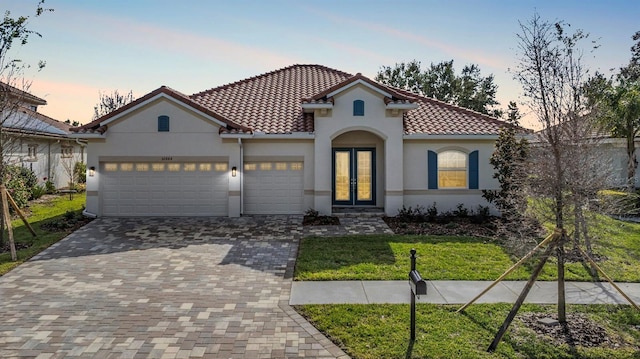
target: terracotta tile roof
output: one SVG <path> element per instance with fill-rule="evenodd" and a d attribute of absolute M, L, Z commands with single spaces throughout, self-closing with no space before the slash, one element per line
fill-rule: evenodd
<path fill-rule="evenodd" d="M 493 135 L 498 134 L 500 128 L 508 124 L 501 120 L 470 110 L 443 102 L 435 99 L 418 96 L 416 103 L 420 107 L 409 111 L 404 114 L 403 125 L 405 134 L 452 135 Z M 403 90 L 395 89 L 403 94 L 407 92 Z"/>
<path fill-rule="evenodd" d="M 251 128 L 255 131 L 271 134 L 283 134 L 295 132 L 314 132 L 313 117 L 304 114 L 301 107 L 301 100 L 318 94 L 327 89 L 352 77 L 350 74 L 323 66 L 317 65 L 295 65 L 285 68 L 191 95 L 192 100 L 244 126 Z"/>
<path fill-rule="evenodd" d="M 505 123 L 497 119 L 479 113 L 378 83 L 360 74 L 353 75 L 320 65 L 294 65 L 285 68 L 195 94 L 191 96 L 194 101 L 232 120 L 256 131 L 271 134 L 283 134 L 295 132 L 313 132 L 313 116 L 305 115 L 301 108 L 301 104 L 318 104 L 333 103 L 334 99 L 326 95 L 359 79 L 392 95 L 383 100 L 387 103 L 402 104 L 416 103 L 419 107 L 406 113 L 404 117 L 405 134 L 432 134 L 436 135 L 481 134 L 496 134 Z"/>
<path fill-rule="evenodd" d="M 388 104 L 417 104 L 418 108 L 405 112 L 404 121 L 404 134 L 452 135 L 464 135 L 497 134 L 505 122 L 479 113 L 378 83 L 360 74 L 353 75 L 334 69 L 319 65 L 294 65 L 201 92 L 188 96 L 164 86 L 120 109 L 90 123 L 70 130 L 80 133 L 103 132 L 107 129 L 102 123 L 114 116 L 153 97 L 161 92 L 165 93 L 228 124 L 220 129 L 220 133 L 237 134 L 245 134 L 255 132 L 270 134 L 286 134 L 296 132 L 314 132 L 314 114 L 304 113 L 301 104 L 318 104 L 334 103 L 334 99 L 327 96 L 336 90 L 353 82 L 361 80 L 391 95 L 383 100 Z"/>
<path fill-rule="evenodd" d="M 107 120 L 136 106 L 162 93 L 167 95 L 187 105 L 221 121 L 227 124 L 227 128 L 245 132 L 251 133 L 251 129 L 238 124 L 215 112 L 210 109 L 199 104 L 193 101 L 187 96 L 166 86 L 161 86 L 161 87 L 138 99 L 122 107 L 91 122 L 81 126 L 69 129 L 73 132 L 84 134 L 93 133 L 102 134 L 106 132 L 108 126 L 104 124 Z"/>

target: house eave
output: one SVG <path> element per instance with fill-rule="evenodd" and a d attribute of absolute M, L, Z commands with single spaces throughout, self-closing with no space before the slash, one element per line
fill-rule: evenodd
<path fill-rule="evenodd" d="M 320 110 L 325 109 L 325 110 L 329 109 L 333 109 L 333 104 L 331 103 L 302 103 L 301 106 L 303 110 Z"/>
<path fill-rule="evenodd" d="M 417 134 L 407 134 L 403 135 L 403 140 L 494 140 L 494 141 L 498 139 L 498 134 L 429 134 L 419 133 Z"/>
<path fill-rule="evenodd" d="M 220 137 L 223 138 L 239 138 L 246 139 L 269 140 L 311 140 L 315 139 L 315 133 L 309 132 L 296 132 L 285 134 L 271 134 L 256 132 L 252 134 L 221 134 Z"/>
<path fill-rule="evenodd" d="M 420 106 L 414 103 L 390 103 L 386 105 L 386 109 L 389 110 L 411 110 L 416 109 Z"/>
<path fill-rule="evenodd" d="M 103 134 L 95 133 L 73 133 L 68 136 L 69 138 L 78 139 L 93 139 L 98 138 L 103 139 L 107 137 Z"/>

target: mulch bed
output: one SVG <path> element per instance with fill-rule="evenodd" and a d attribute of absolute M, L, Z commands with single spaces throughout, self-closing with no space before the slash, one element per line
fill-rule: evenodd
<path fill-rule="evenodd" d="M 338 217 L 321 215 L 305 215 L 303 219 L 303 226 L 310 226 L 331 225 L 339 225 L 340 223 Z"/>
<path fill-rule="evenodd" d="M 482 223 L 478 223 L 473 217 L 461 217 L 439 218 L 432 222 L 410 222 L 404 221 L 395 217 L 384 217 L 383 219 L 392 230 L 397 234 L 430 235 L 468 236 L 493 238 L 496 234 L 496 222 L 499 220 L 495 218 L 490 218 Z"/>
<path fill-rule="evenodd" d="M 557 314 L 528 313 L 520 316 L 520 321 L 528 328 L 534 331 L 539 339 L 549 341 L 557 345 L 567 344 L 571 346 L 594 347 L 606 347 L 611 348 L 618 347 L 624 344 L 608 335 L 605 329 L 590 319 L 586 315 L 579 313 L 567 313 L 567 322 L 563 324 L 557 323 L 551 325 L 542 323 L 538 320 L 545 318 L 557 319 Z"/>

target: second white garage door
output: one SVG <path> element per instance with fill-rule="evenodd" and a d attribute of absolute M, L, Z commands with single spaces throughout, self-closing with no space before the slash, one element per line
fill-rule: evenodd
<path fill-rule="evenodd" d="M 277 162 L 247 162 L 244 166 L 244 214 L 299 214 L 303 213 L 303 185 L 304 174 L 302 162 Z"/>
<path fill-rule="evenodd" d="M 149 163 L 119 162 L 117 163 L 103 163 L 101 173 L 102 191 L 102 211 L 104 216 L 227 216 L 228 198 L 228 163 L 206 163 L 200 162 L 178 163 Z"/>

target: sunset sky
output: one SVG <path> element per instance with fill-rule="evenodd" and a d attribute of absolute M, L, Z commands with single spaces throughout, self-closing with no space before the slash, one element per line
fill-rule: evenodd
<path fill-rule="evenodd" d="M 163 85 L 190 94 L 294 64 L 320 64 L 355 74 L 359 72 L 373 78 L 381 66 L 417 59 L 426 67 L 430 64 L 452 59 L 458 73 L 465 64 L 478 63 L 483 75 L 493 74 L 498 85 L 498 99 L 504 109 L 510 100 L 522 100 L 520 87 L 509 72 L 517 63 L 516 47 L 520 21 L 525 22 L 537 11 L 543 19 L 550 21 L 564 20 L 574 29 L 583 29 L 601 45 L 595 52 L 584 53 L 590 69 L 607 73 L 629 62 L 633 34 L 640 29 L 640 1 L 402 1 L 355 0 L 351 1 L 221 1 L 111 0 L 105 1 L 47 0 L 45 6 L 56 10 L 30 20 L 31 27 L 41 34 L 42 38 L 32 37 L 27 46 L 15 48 L 11 55 L 33 65 L 44 59 L 48 65 L 40 72 L 30 71 L 26 77 L 32 81 L 31 93 L 47 100 L 49 104 L 40 108 L 40 112 L 62 121 L 69 119 L 85 123 L 90 121 L 100 92 L 132 92 L 139 97 Z M 14 0 L 0 8 L 11 11 L 11 16 L 32 15 L 38 2 L 34 0 Z"/>

